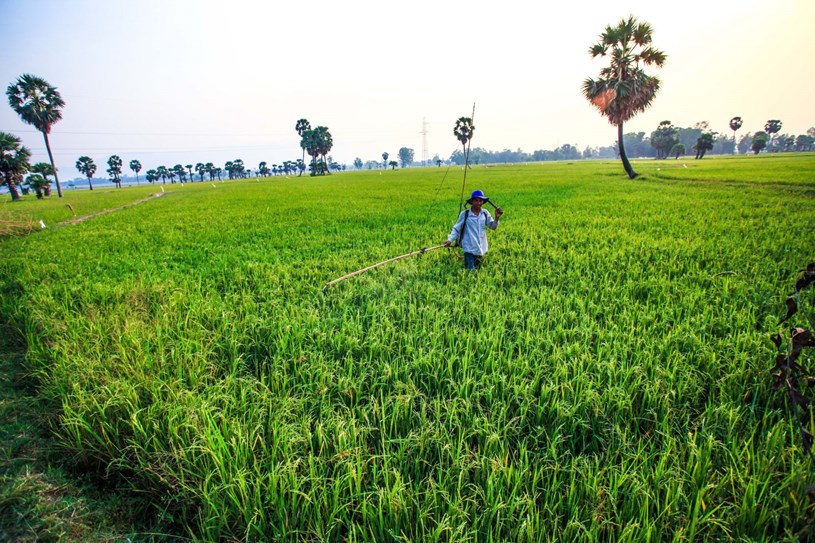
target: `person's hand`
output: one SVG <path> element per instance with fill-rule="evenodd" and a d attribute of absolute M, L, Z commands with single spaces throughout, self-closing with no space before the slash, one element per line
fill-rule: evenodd
<path fill-rule="evenodd" d="M 449 241 L 445 241 L 444 246 L 445 247 L 449 247 L 451 244 L 452 243 L 448 240 Z"/>
<path fill-rule="evenodd" d="M 497 219 L 498 219 L 502 216 L 503 212 L 503 209 L 499 207 L 495 209 L 496 220 Z"/>

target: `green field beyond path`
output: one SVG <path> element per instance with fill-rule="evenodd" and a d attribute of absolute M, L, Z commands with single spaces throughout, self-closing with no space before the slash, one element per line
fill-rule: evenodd
<path fill-rule="evenodd" d="M 55 416 L 55 428 L 69 464 L 140 492 L 170 532 L 200 541 L 476 541 L 802 541 L 815 538 L 807 490 L 815 475 L 782 393 L 771 391 L 775 347 L 770 342 L 799 269 L 815 259 L 815 153 L 634 162 L 640 178 L 628 181 L 617 161 L 476 166 L 467 173 L 467 193 L 479 187 L 506 211 L 480 273 L 467 274 L 455 250 L 439 250 L 383 266 L 322 291 L 325 282 L 376 262 L 444 242 L 457 215 L 463 170 L 459 167 L 347 172 L 320 178 L 298 177 L 165 185 L 165 196 L 72 225 L 68 202 L 79 216 L 127 204 L 162 190 L 156 186 L 65 193 L 67 198 L 0 203 L 0 220 L 46 222 L 46 229 L 0 240 L 0 318 L 26 341 L 25 364 Z"/>

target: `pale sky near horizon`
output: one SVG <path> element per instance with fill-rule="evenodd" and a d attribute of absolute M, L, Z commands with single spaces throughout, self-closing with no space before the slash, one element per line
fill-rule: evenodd
<path fill-rule="evenodd" d="M 643 0 L 620 2 L 589 0 L 551 5 L 523 0 L 484 3 L 419 0 L 407 3 L 366 0 L 291 2 L 191 0 L 0 0 L 4 39 L 0 75 L 3 91 L 23 73 L 38 75 L 57 87 L 66 103 L 62 120 L 54 125 L 50 139 L 62 180 L 80 176 L 73 165 L 80 155 L 90 155 L 98 165 L 97 177 L 104 177 L 108 156 L 118 154 L 126 164 L 137 158 L 145 171 L 156 166 L 241 159 L 254 170 L 263 159 L 271 165 L 302 157 L 295 125 L 299 117 L 329 128 L 334 140 L 333 159 L 350 166 L 355 158 L 380 161 L 383 150 L 396 160 L 399 147 L 411 147 L 420 161 L 423 149 L 422 122 L 426 120 L 428 160 L 438 153 L 444 159 L 460 146 L 451 131 L 457 118 L 475 113 L 476 131 L 471 145 L 495 151 L 553 149 L 567 142 L 581 149 L 614 144 L 617 132 L 581 95 L 582 80 L 596 76 L 606 62 L 587 53 L 605 27 L 631 14 L 653 26 L 653 45 L 668 55 L 665 67 L 646 70 L 663 81 L 651 108 L 625 125 L 625 132 L 652 132 L 663 119 L 683 127 L 707 120 L 712 130 L 731 134 L 727 122 L 737 114 L 745 120 L 740 134 L 762 130 L 767 119 L 781 119 L 784 133 L 799 135 L 815 125 L 815 51 L 811 30 L 815 22 L 815 3 L 811 0 L 687 0 L 681 4 Z M 32 162 L 48 161 L 42 136 L 11 111 L 4 93 L 0 107 L 0 131 L 17 134 L 32 152 Z"/>

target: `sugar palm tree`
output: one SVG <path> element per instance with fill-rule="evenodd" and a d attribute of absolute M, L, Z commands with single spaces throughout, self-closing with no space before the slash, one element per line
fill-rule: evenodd
<path fill-rule="evenodd" d="M 206 173 L 206 168 L 204 164 L 199 162 L 200 163 L 196 163 L 195 168 L 196 172 L 199 174 L 201 182 L 203 182 L 203 178 L 205 171 Z"/>
<path fill-rule="evenodd" d="M 135 172 L 136 176 L 137 184 L 139 184 L 138 172 L 142 169 L 142 167 L 141 163 L 137 160 L 131 160 L 129 164 L 130 169 Z"/>
<path fill-rule="evenodd" d="M 736 131 L 741 128 L 743 122 L 741 116 L 737 116 L 730 119 L 729 125 L 731 129 L 734 133 L 734 154 L 738 154 L 738 147 L 736 144 Z"/>
<path fill-rule="evenodd" d="M 315 130 L 318 134 L 318 150 L 323 158 L 322 164 L 323 164 L 323 173 L 331 173 L 328 169 L 327 154 L 333 147 L 333 138 L 327 127 L 319 126 Z"/>
<path fill-rule="evenodd" d="M 26 124 L 32 125 L 43 134 L 44 139 L 50 162 L 54 170 L 54 175 L 59 197 L 62 197 L 61 187 L 56 170 L 48 136 L 54 123 L 62 118 L 61 110 L 65 104 L 58 91 L 43 79 L 29 74 L 22 74 L 16 82 L 7 88 L 7 94 L 10 105 Z"/>
<path fill-rule="evenodd" d="M 453 133 L 463 146 L 463 154 L 465 159 L 464 176 L 460 197 L 460 212 L 463 205 L 467 170 L 469 166 L 469 143 L 473 137 L 475 128 L 472 117 L 461 117 L 456 120 Z"/>
<path fill-rule="evenodd" d="M 316 130 L 308 129 L 303 132 L 300 144 L 304 151 L 308 153 L 311 158 L 311 165 L 310 167 L 311 171 L 310 175 L 313 176 L 317 175 L 317 166 L 316 159 L 319 154 L 319 149 L 318 134 Z"/>
<path fill-rule="evenodd" d="M 244 163 L 242 159 L 237 159 L 232 162 L 233 166 L 233 177 L 238 178 L 244 178 L 245 167 Z"/>
<path fill-rule="evenodd" d="M 473 124 L 473 119 L 470 117 L 461 117 L 455 121 L 454 134 L 463 147 L 463 154 L 467 157 L 467 143 L 472 139 L 475 128 Z"/>
<path fill-rule="evenodd" d="M 166 184 L 166 179 L 169 175 L 169 171 L 166 166 L 161 165 L 156 168 L 156 172 L 158 176 L 162 179 L 162 184 Z"/>
<path fill-rule="evenodd" d="M 775 147 L 775 135 L 781 130 L 782 126 L 782 121 L 778 120 L 768 120 L 765 124 L 765 131 L 769 137 L 768 144 L 774 148 L 769 150 L 778 150 Z"/>
<path fill-rule="evenodd" d="M 609 65 L 601 70 L 597 80 L 589 78 L 584 81 L 582 88 L 584 96 L 606 117 L 610 123 L 618 127 L 618 142 L 621 159 L 625 170 L 631 180 L 638 175 L 633 169 L 625 152 L 623 141 L 623 123 L 648 108 L 660 87 L 660 80 L 653 76 L 649 76 L 641 69 L 640 65 L 661 67 L 667 58 L 665 54 L 651 46 L 653 30 L 649 23 L 637 21 L 636 17 L 631 16 L 627 19 L 622 20 L 614 27 L 608 25 L 600 37 L 600 41 L 588 50 L 592 58 L 609 56 Z"/>
<path fill-rule="evenodd" d="M 31 153 L 27 148 L 21 145 L 21 139 L 9 133 L 0 132 L 0 174 L 2 174 L 2 178 L 0 178 L 0 185 L 6 185 L 9 189 L 13 201 L 20 200 L 20 195 L 17 190 L 17 186 L 22 179 L 22 177 L 28 170 Z"/>
<path fill-rule="evenodd" d="M 50 187 L 51 180 L 47 177 L 54 175 L 54 170 L 50 163 L 40 162 L 32 165 L 30 169 L 31 173 L 39 174 L 43 176 L 47 182 L 42 188 L 45 196 L 50 196 L 51 192 Z"/>
<path fill-rule="evenodd" d="M 111 181 L 118 187 L 116 188 L 121 188 L 121 175 L 123 162 L 121 158 L 117 155 L 112 155 L 107 162 L 109 167 L 107 170 L 107 172 L 111 178 Z"/>
<path fill-rule="evenodd" d="M 37 199 L 43 199 L 44 195 L 46 195 L 46 188 L 50 185 L 50 181 L 45 178 L 42 174 L 37 173 L 33 173 L 28 175 L 26 179 L 26 183 L 30 188 L 34 190 L 36 195 Z"/>
<path fill-rule="evenodd" d="M 712 150 L 714 146 L 714 138 L 713 134 L 709 133 L 703 133 L 697 140 L 694 148 L 696 151 L 696 159 L 702 159 L 706 152 Z"/>
<path fill-rule="evenodd" d="M 93 191 L 92 178 L 96 171 L 97 167 L 94 162 L 90 157 L 86 156 L 80 156 L 75 165 L 76 169 L 81 173 L 87 177 L 89 184 L 89 189 Z"/>
<path fill-rule="evenodd" d="M 178 176 L 180 184 L 184 182 L 186 177 L 186 173 L 183 166 L 181 164 L 177 164 L 175 165 L 174 165 L 171 171 L 172 171 L 174 175 Z"/>
<path fill-rule="evenodd" d="M 190 182 L 193 182 L 194 181 L 193 170 L 193 166 L 192 164 L 188 164 L 184 166 L 186 167 L 189 172 L 189 178 Z"/>
<path fill-rule="evenodd" d="M 303 135 L 305 131 L 311 130 L 311 126 L 309 122 L 304 118 L 300 118 L 296 123 L 296 130 L 298 134 L 301 138 L 301 147 L 303 151 L 303 155 L 302 157 L 304 161 L 306 151 L 306 147 L 303 144 Z"/>

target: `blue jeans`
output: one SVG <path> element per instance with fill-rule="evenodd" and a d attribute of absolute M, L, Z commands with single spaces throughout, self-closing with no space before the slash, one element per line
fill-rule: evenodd
<path fill-rule="evenodd" d="M 477 270 L 480 268 L 483 256 L 473 254 L 464 252 L 464 263 L 465 269 L 470 270 Z"/>

